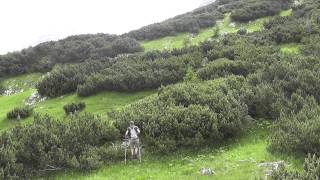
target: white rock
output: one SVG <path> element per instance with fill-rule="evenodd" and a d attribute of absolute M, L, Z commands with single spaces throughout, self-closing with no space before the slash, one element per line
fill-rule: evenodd
<path fill-rule="evenodd" d="M 202 174 L 200 175 L 204 175 L 211 176 L 215 174 L 215 172 L 210 168 L 201 168 L 200 173 Z"/>
<path fill-rule="evenodd" d="M 236 23 L 234 22 L 232 22 L 228 25 L 233 28 L 236 27 Z"/>

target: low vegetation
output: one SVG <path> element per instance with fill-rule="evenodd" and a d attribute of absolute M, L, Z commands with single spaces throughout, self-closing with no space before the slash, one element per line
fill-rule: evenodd
<path fill-rule="evenodd" d="M 31 116 L 33 112 L 33 108 L 29 106 L 25 106 L 21 107 L 17 107 L 7 113 L 7 118 L 10 119 L 16 119 L 18 120 L 27 118 Z"/>
<path fill-rule="evenodd" d="M 304 172 L 288 170 L 288 168 L 286 167 L 282 167 L 277 171 L 276 171 L 272 174 L 271 179 L 278 180 L 292 180 L 290 179 L 301 180 L 318 179 L 320 175 L 319 168 L 320 170 L 320 160 L 318 156 L 308 154 L 307 158 L 305 159 L 304 166 Z"/>
<path fill-rule="evenodd" d="M 258 1 L 254 0 L 242 0 L 244 1 L 239 1 L 239 3 L 237 3 L 237 8 L 234 9 L 231 15 L 231 18 L 236 21 L 248 21 L 267 16 L 272 16 L 278 14 L 281 10 L 289 8 L 293 1 L 291 0 L 262 0 Z"/>
<path fill-rule="evenodd" d="M 32 124 L 18 126 L 0 135 L 0 161 L 1 165 L 0 170 L 0 178 L 5 179 L 27 178 L 33 175 L 38 175 L 47 171 L 56 170 L 67 168 L 78 169 L 96 169 L 104 163 L 117 159 L 117 153 L 112 150 L 106 143 L 111 142 L 119 136 L 119 132 L 106 121 L 94 116 L 85 114 L 81 116 L 73 116 L 69 119 L 65 121 L 58 121 L 46 116 L 36 116 Z"/>
<path fill-rule="evenodd" d="M 78 103 L 72 103 L 64 105 L 63 108 L 65 112 L 66 115 L 72 114 L 76 114 L 74 113 L 79 112 L 85 109 L 86 105 L 84 102 L 80 102 Z"/>
<path fill-rule="evenodd" d="M 218 81 L 209 82 L 203 83 L 195 83 L 189 82 L 185 84 L 180 84 L 160 89 L 157 96 L 154 96 L 142 101 L 133 104 L 121 111 L 114 113 L 112 116 L 118 129 L 124 130 L 131 119 L 142 129 L 142 138 L 147 147 L 154 151 L 164 153 L 173 151 L 185 146 L 194 147 L 194 146 L 201 147 L 201 146 L 219 142 L 224 139 L 232 137 L 241 133 L 246 128 L 249 123 L 248 113 L 246 105 L 238 98 L 237 94 L 233 94 L 233 89 L 227 85 Z"/>
<path fill-rule="evenodd" d="M 133 120 L 141 129 L 141 140 L 152 157 L 171 152 L 178 152 L 184 149 L 212 147 L 214 149 L 225 142 L 230 142 L 251 128 L 255 128 L 266 119 L 271 123 L 271 132 L 267 143 L 267 138 L 263 140 L 264 152 L 300 155 L 312 154 L 319 155 L 320 149 L 318 132 L 320 127 L 319 120 L 320 87 L 319 36 L 320 32 L 319 13 L 319 2 L 314 0 L 305 0 L 299 4 L 292 5 L 292 11 L 272 17 L 264 16 L 277 14 L 291 5 L 291 1 L 257 0 L 220 0 L 205 9 L 201 8 L 191 13 L 171 19 L 165 22 L 182 21 L 178 28 L 186 24 L 185 29 L 168 32 L 173 33 L 197 30 L 188 28 L 196 21 L 202 25 L 203 21 L 197 21 L 201 14 L 210 14 L 212 8 L 218 8 L 217 12 L 225 15 L 228 27 L 225 31 L 234 33 L 221 33 L 219 26 L 215 26 L 214 37 L 197 45 L 184 39 L 184 48 L 161 51 L 155 51 L 112 58 L 118 54 L 141 51 L 135 39 L 126 38 L 130 33 L 112 40 L 115 53 L 92 58 L 84 63 L 92 54 L 78 57 L 82 53 L 68 54 L 65 62 L 82 62 L 77 64 L 58 66 L 40 80 L 36 87 L 39 93 L 53 98 L 36 105 L 35 112 L 47 113 L 62 120 L 56 120 L 48 116 L 35 116 L 35 120 L 29 124 L 23 124 L 3 132 L 0 136 L 0 178 L 29 178 L 34 175 L 46 174 L 47 171 L 64 169 L 83 170 L 93 170 L 105 164 L 118 164 L 121 157 L 120 151 L 110 147 L 111 143 L 118 141 L 126 128 L 129 120 Z M 319 161 L 315 156 L 309 156 L 306 161 L 305 172 L 291 173 L 291 169 L 283 168 L 273 174 L 272 179 L 292 178 L 307 179 L 317 177 Z M 155 35 L 155 29 L 171 28 L 172 24 L 159 23 L 134 31 L 145 40 L 167 35 L 165 31 Z M 0 102 L 7 101 L 0 110 L 7 112 L 18 105 L 35 90 L 29 90 L 9 97 L 0 97 Z M 239 21 L 254 20 L 261 17 L 249 28 L 242 26 L 230 27 L 231 19 Z M 86 113 L 64 116 L 63 109 L 70 115 L 84 107 L 80 102 L 84 102 L 87 106 L 84 111 L 103 115 L 98 117 Z M 132 102 L 156 91 L 132 92 L 158 88 L 157 93 L 136 102 Z M 89 41 L 93 36 L 79 36 Z M 107 90 L 127 92 L 101 92 Z M 285 51 L 287 47 L 295 52 Z M 78 41 L 76 36 L 69 39 Z M 55 43 L 67 43 L 63 40 Z M 101 118 L 108 114 L 107 119 Z M 186 170 L 186 174 L 193 174 Z"/>
<path fill-rule="evenodd" d="M 135 39 L 124 37 L 119 37 L 115 35 L 101 34 L 97 34 L 95 35 L 85 35 L 71 36 L 62 40 L 42 43 L 36 46 L 25 49 L 19 52 L 15 52 L 0 56 L 0 77 L 14 75 L 16 75 L 33 72 L 49 72 L 56 64 L 77 63 L 92 59 L 97 59 L 109 57 L 113 57 L 119 54 L 139 52 L 143 50 L 139 43 Z"/>

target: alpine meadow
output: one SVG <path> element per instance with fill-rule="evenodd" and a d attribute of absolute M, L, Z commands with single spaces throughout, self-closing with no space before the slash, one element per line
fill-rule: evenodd
<path fill-rule="evenodd" d="M 253 180 L 257 179 L 284 180 L 320 180 L 320 0 L 216 0 L 184 14 L 119 35 L 101 33 L 74 35 L 55 41 L 44 42 L 22 50 L 0 55 L 0 179 L 6 180 L 27 179 L 75 179 L 79 180 L 130 179 L 184 179 Z"/>

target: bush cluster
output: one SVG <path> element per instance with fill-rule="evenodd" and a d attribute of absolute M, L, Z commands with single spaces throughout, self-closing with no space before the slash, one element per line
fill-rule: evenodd
<path fill-rule="evenodd" d="M 84 102 L 81 102 L 77 103 L 72 103 L 64 105 L 63 108 L 65 112 L 67 115 L 70 114 L 74 114 L 74 113 L 82 111 L 84 108 L 85 110 L 86 104 Z"/>
<path fill-rule="evenodd" d="M 245 76 L 249 74 L 249 69 L 244 62 L 240 61 L 233 61 L 226 59 L 219 59 L 209 63 L 205 66 L 204 67 L 199 69 L 197 73 L 199 77 L 203 80 L 207 80 L 214 79 L 221 77 L 225 77 L 229 75 L 241 75 Z"/>
<path fill-rule="evenodd" d="M 176 34 L 180 32 L 184 32 L 197 33 L 199 32 L 201 28 L 205 28 L 215 26 L 216 20 L 221 19 L 225 16 L 218 10 L 218 6 L 215 2 L 205 6 L 197 9 L 191 12 L 186 13 L 164 21 L 160 23 L 155 23 L 130 32 L 123 35 L 139 40 L 150 40 L 166 36 L 171 36 Z"/>
<path fill-rule="evenodd" d="M 308 155 L 305 159 L 303 172 L 294 171 L 290 171 L 289 168 L 285 167 L 286 166 L 280 167 L 280 169 L 276 171 L 274 171 L 271 175 L 271 179 L 274 180 L 314 180 L 319 179 L 320 175 L 320 158 L 315 155 L 308 154 Z"/>
<path fill-rule="evenodd" d="M 99 168 L 103 163 L 111 162 L 117 160 L 121 157 L 118 151 L 111 148 L 109 144 L 119 137 L 119 132 L 114 127 L 110 126 L 110 123 L 92 115 L 87 114 L 79 116 L 73 116 L 65 121 L 60 121 L 54 120 L 46 116 L 36 116 L 34 120 L 31 124 L 17 126 L 12 129 L 5 132 L 0 135 L 0 179 L 28 179 L 32 176 L 47 173 L 53 170 L 59 170 L 67 168 L 82 170 L 87 170 Z"/>
<path fill-rule="evenodd" d="M 89 76 L 94 73 L 96 73 L 107 67 L 111 65 L 112 63 L 108 61 L 104 62 L 96 61 L 87 62 L 74 65 L 62 66 L 61 68 L 60 66 L 56 68 L 46 75 L 36 86 L 39 93 L 44 96 L 53 97 L 57 97 L 57 96 L 69 93 L 76 91 L 79 84 L 83 84 L 85 81 L 87 76 Z"/>
<path fill-rule="evenodd" d="M 239 2 L 238 4 L 238 8 L 231 12 L 231 18 L 236 21 L 248 21 L 256 19 L 261 17 L 270 16 L 278 14 L 281 10 L 286 9 L 288 9 L 292 3 L 292 0 L 244 0 Z"/>
<path fill-rule="evenodd" d="M 320 128 L 320 110 L 315 100 L 311 98 L 306 99 L 308 100 L 302 100 L 294 99 L 294 104 L 293 108 L 290 108 L 291 113 L 283 114 L 273 128 L 273 132 L 271 137 L 271 141 L 270 148 L 275 151 L 284 152 L 288 152 L 297 153 L 295 152 L 304 153 L 311 153 L 319 155 L 320 153 L 320 145 L 319 140 L 320 136 L 318 132 L 319 132 Z M 294 112 L 294 108 L 298 108 L 298 112 Z"/>
<path fill-rule="evenodd" d="M 61 68 L 57 68 L 38 83 L 37 88 L 40 94 L 51 97 L 55 97 L 67 93 L 77 91 L 80 96 L 87 96 L 102 91 L 107 90 L 132 91 L 155 88 L 165 85 L 175 83 L 182 80 L 186 72 L 187 67 L 190 66 L 197 68 L 201 66 L 202 60 L 202 56 L 200 52 L 176 56 L 170 55 L 170 57 L 166 59 L 163 58 L 152 60 L 145 57 L 136 57 L 120 58 L 114 61 L 84 63 L 77 65 L 66 66 Z"/>
<path fill-rule="evenodd" d="M 97 73 L 92 76 L 87 78 L 86 82 L 82 85 L 78 86 L 78 90 L 77 91 L 80 96 L 87 96 L 101 91 L 108 90 L 129 91 L 133 91 L 145 89 L 153 89 L 161 86 L 170 84 L 175 83 L 182 80 L 186 72 L 188 65 L 189 64 L 193 65 L 192 62 L 198 63 L 194 66 L 199 66 L 199 62 L 201 62 L 201 56 L 189 55 L 183 55 L 185 56 L 173 57 L 166 59 L 161 59 L 153 61 L 142 61 L 144 60 L 130 61 L 132 62 L 126 61 L 118 62 L 109 68 L 105 69 L 99 73 Z"/>
<path fill-rule="evenodd" d="M 0 76 L 15 75 L 30 72 L 46 72 L 51 70 L 55 64 L 72 63 L 76 63 L 83 62 L 88 59 L 99 59 L 105 57 L 113 57 L 119 54 L 139 52 L 143 50 L 139 43 L 134 39 L 126 37 L 119 37 L 115 35 L 101 34 L 97 34 L 95 35 L 83 35 L 71 36 L 61 40 L 42 43 L 34 47 L 31 47 L 18 52 L 9 53 L 5 55 L 0 56 Z"/>
<path fill-rule="evenodd" d="M 2 95 L 5 91 L 6 89 L 1 83 L 0 81 L 0 95 Z"/>
<path fill-rule="evenodd" d="M 217 143 L 226 138 L 232 137 L 242 132 L 247 126 L 249 121 L 247 107 L 241 100 L 238 94 L 233 92 L 232 89 L 228 83 L 216 81 L 206 81 L 208 82 L 196 83 L 190 82 L 166 87 L 160 89 L 157 95 L 130 105 L 120 111 L 112 113 L 111 116 L 114 120 L 115 124 L 118 129 L 124 130 L 130 120 L 132 120 L 142 129 L 141 134 L 143 141 L 152 151 L 164 153 L 176 150 L 181 147 L 199 147 L 212 144 Z M 232 77 L 233 81 L 238 81 L 236 77 Z"/>
<path fill-rule="evenodd" d="M 28 117 L 32 115 L 33 111 L 33 108 L 29 106 L 24 106 L 22 107 L 17 107 L 12 110 L 11 111 L 7 113 L 7 118 L 10 119 L 21 119 L 19 118 L 23 119 Z"/>

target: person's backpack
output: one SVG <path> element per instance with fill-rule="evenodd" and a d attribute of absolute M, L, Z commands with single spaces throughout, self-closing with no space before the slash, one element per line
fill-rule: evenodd
<path fill-rule="evenodd" d="M 128 127 L 128 137 L 131 138 L 138 138 L 138 133 L 139 135 L 138 131 L 138 127 L 136 126 L 132 126 L 134 127 Z M 132 137 L 132 135 L 134 136 L 136 137 Z"/>

